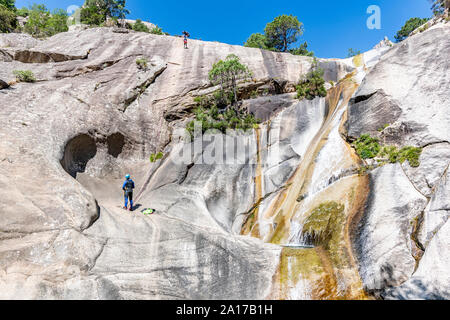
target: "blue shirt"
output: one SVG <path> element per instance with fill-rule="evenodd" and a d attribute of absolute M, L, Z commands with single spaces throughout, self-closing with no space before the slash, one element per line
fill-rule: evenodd
<path fill-rule="evenodd" d="M 128 180 L 126 180 L 123 184 L 122 190 L 123 189 L 125 192 L 126 190 L 127 183 L 131 182 L 131 188 L 134 189 L 135 187 L 134 181 L 130 179 Z"/>

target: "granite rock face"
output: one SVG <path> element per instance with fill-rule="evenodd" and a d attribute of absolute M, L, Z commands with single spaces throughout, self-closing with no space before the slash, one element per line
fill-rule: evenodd
<path fill-rule="evenodd" d="M 370 195 L 366 205 L 364 216 L 360 222 L 358 238 L 356 249 L 360 263 L 360 274 L 367 290 L 373 291 L 382 289 L 387 287 L 399 285 L 408 279 L 414 271 L 415 261 L 411 253 L 411 240 L 408 235 L 413 231 L 410 222 L 420 214 L 427 202 L 424 196 L 417 192 L 398 164 L 396 165 L 387 165 L 374 171 L 371 175 L 371 182 Z"/>
<path fill-rule="evenodd" d="M 390 126 L 383 131 L 382 138 L 388 143 L 394 143 L 398 145 L 416 145 L 422 147 L 432 144 L 450 141 L 450 131 L 448 130 L 450 119 L 447 108 L 449 104 L 449 98 L 448 89 L 450 85 L 450 78 L 445 70 L 450 70 L 450 62 L 447 54 L 450 50 L 450 29 L 447 24 L 439 24 L 418 35 L 411 37 L 395 46 L 384 55 L 380 61 L 369 73 L 355 95 L 355 102 L 348 107 L 350 115 L 348 126 L 350 135 L 356 137 L 361 133 L 371 133 L 386 124 Z M 364 110 L 368 115 L 360 118 L 351 116 L 359 110 Z M 365 127 L 365 121 L 373 122 L 370 126 Z M 377 96 L 383 95 L 385 101 L 381 101 Z M 387 108 L 389 112 L 380 112 L 383 108 Z M 369 121 L 368 114 L 373 115 L 373 119 Z"/>
<path fill-rule="evenodd" d="M 165 159 L 149 166 L 148 158 L 151 153 L 164 149 L 176 128 L 164 116 L 169 112 L 176 114 L 191 106 L 195 96 L 215 89 L 209 84 L 207 74 L 213 63 L 235 52 L 254 72 L 256 85 L 262 86 L 274 78 L 293 83 L 311 67 L 312 59 L 210 42 L 190 41 L 190 49 L 185 51 L 179 38 L 132 32 L 124 34 L 101 28 L 59 34 L 42 42 L 23 35 L 1 35 L 1 80 L 14 81 L 13 70 L 31 70 L 37 78 L 37 83 L 16 83 L 13 88 L 1 92 L 1 116 L 3 125 L 0 134 L 0 180 L 3 184 L 0 192 L 5 202 L 0 214 L 0 278 L 1 298 L 60 299 L 155 299 L 159 298 L 220 299 L 261 299 L 268 296 L 281 248 L 231 232 L 234 218 L 231 208 L 223 212 L 224 199 L 218 199 L 215 175 L 222 174 L 225 187 L 241 173 L 241 184 L 251 190 L 253 165 L 245 164 L 235 167 L 198 166 L 193 169 L 187 163 L 176 169 Z M 131 172 L 139 188 L 137 206 L 158 208 L 158 215 L 144 217 L 139 210 L 132 214 L 120 209 L 123 196 L 121 191 L 122 177 Z M 252 200 L 245 192 L 234 192 L 237 212 L 246 211 Z M 141 57 L 148 58 L 148 69 L 140 70 L 135 61 Z M 255 156 L 255 142 L 250 134 L 247 144 L 254 150 L 248 157 Z M 294 103 L 288 101 L 266 112 L 271 113 Z M 203 202 L 187 197 L 195 192 Z M 196 184 L 204 189 L 195 191 Z"/>
<path fill-rule="evenodd" d="M 389 50 L 365 78 L 350 105 L 347 126 L 349 138 L 354 139 L 365 133 L 378 137 L 382 143 L 395 145 L 399 147 L 410 145 L 423 148 L 419 167 L 413 168 L 406 162 L 401 165 L 388 165 L 371 173 L 372 186 L 368 202 L 358 230 L 355 245 L 360 263 L 360 271 L 365 287 L 369 290 L 377 291 L 382 297 L 400 299 L 421 298 L 425 299 L 448 298 L 449 287 L 448 271 L 441 268 L 450 254 L 448 243 L 450 235 L 446 226 L 450 201 L 448 190 L 448 167 L 450 163 L 449 145 L 450 139 L 449 96 L 450 78 L 445 70 L 449 70 L 450 30 L 448 24 L 437 24 L 425 32 L 413 36 Z"/>
<path fill-rule="evenodd" d="M 0 79 L 13 85 L 0 91 L 0 200 L 0 299 L 208 299 L 323 298 L 344 297 L 365 298 L 360 287 L 380 298 L 447 298 L 450 286 L 448 271 L 449 157 L 449 84 L 448 73 L 449 26 L 440 24 L 393 47 L 383 45 L 354 59 L 319 59 L 326 81 L 331 82 L 327 98 L 298 101 L 293 92 L 294 85 L 312 66 L 312 58 L 210 42 L 189 40 L 189 49 L 183 49 L 182 38 L 134 32 L 118 33 L 105 27 L 62 33 L 43 41 L 23 35 L 0 34 Z M 243 106 L 265 121 L 258 129 L 228 135 L 208 133 L 201 142 L 190 142 L 184 130 L 198 95 L 211 94 L 217 89 L 208 82 L 208 72 L 213 64 L 233 52 L 253 71 L 254 80 L 238 85 Z M 342 201 L 345 208 L 345 227 L 331 232 L 339 237 L 339 247 L 330 253 L 321 246 L 306 252 L 292 248 L 287 254 L 282 246 L 299 239 L 307 212 L 328 201 Z M 423 147 L 419 168 L 412 168 L 407 163 L 380 167 L 364 178 L 357 175 L 361 162 L 347 141 L 367 132 L 400 146 L 411 144 Z M 134 213 L 123 210 L 121 184 L 126 173 L 130 173 L 136 184 Z M 15 83 L 14 70 L 31 70 L 38 80 L 34 83 Z M 162 150 L 163 158 L 151 164 L 148 156 Z M 140 69 L 135 59 L 146 57 L 149 67 Z M 142 212 L 146 208 L 156 209 L 155 215 L 145 216 Z M 299 275 L 285 270 L 287 264 L 291 270 L 301 269 Z M 379 132 L 386 123 L 391 126 Z"/>

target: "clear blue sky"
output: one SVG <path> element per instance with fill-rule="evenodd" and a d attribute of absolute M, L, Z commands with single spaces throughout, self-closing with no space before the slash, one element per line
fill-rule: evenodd
<path fill-rule="evenodd" d="M 305 32 L 300 41 L 308 41 L 309 49 L 314 51 L 318 57 L 331 58 L 346 58 L 349 48 L 365 51 L 370 49 L 387 35 L 392 41 L 395 34 L 410 17 L 432 17 L 429 0 L 347 0 L 343 1 L 327 0 L 287 0 L 283 1 L 253 0 L 238 0 L 216 1 L 210 0 L 188 1 L 180 1 L 168 0 L 162 1 L 128 0 L 127 5 L 131 12 L 128 18 L 133 19 L 139 18 L 157 24 L 170 34 L 180 34 L 184 30 L 188 30 L 193 38 L 242 45 L 251 33 L 263 32 L 265 25 L 278 15 L 283 14 L 294 14 L 304 25 Z M 85 0 L 16 0 L 16 7 L 28 6 L 33 3 L 44 3 L 49 9 L 60 8 L 66 9 L 70 5 L 82 5 Z M 381 9 L 381 30 L 369 30 L 365 24 L 369 16 L 366 11 L 370 5 L 378 5 Z"/>

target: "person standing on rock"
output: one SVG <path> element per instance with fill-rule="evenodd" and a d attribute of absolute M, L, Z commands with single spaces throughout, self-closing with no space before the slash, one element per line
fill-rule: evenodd
<path fill-rule="evenodd" d="M 129 211 L 132 211 L 133 209 L 133 191 L 135 187 L 134 181 L 131 178 L 129 174 L 127 174 L 125 178 L 127 178 L 126 179 L 122 187 L 122 188 L 124 192 L 125 205 L 124 209 L 127 210 L 128 208 L 128 200 L 130 200 L 130 206 Z"/>
<path fill-rule="evenodd" d="M 188 42 L 187 38 L 191 36 L 190 35 L 189 32 L 185 31 L 183 31 L 184 39 L 184 49 L 188 49 Z"/>

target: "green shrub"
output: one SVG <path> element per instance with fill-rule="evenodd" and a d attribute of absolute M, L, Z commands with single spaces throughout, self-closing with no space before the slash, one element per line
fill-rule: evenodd
<path fill-rule="evenodd" d="M 296 48 L 289 50 L 290 53 L 294 55 L 298 55 L 307 56 L 313 57 L 314 56 L 314 52 L 307 49 L 308 45 L 307 42 L 305 42 L 302 44 L 297 48 Z"/>
<path fill-rule="evenodd" d="M 52 13 L 50 19 L 49 18 L 45 31 L 45 35 L 50 36 L 55 35 L 55 34 L 68 31 L 67 21 L 68 17 L 67 12 L 62 9 L 55 9 Z"/>
<path fill-rule="evenodd" d="M 353 143 L 357 153 L 362 159 L 372 159 L 378 157 L 385 159 L 386 160 L 380 160 L 377 162 L 383 162 L 388 161 L 391 163 L 403 163 L 406 161 L 408 161 L 411 167 L 418 167 L 420 164 L 419 159 L 422 152 L 422 148 L 407 146 L 399 150 L 396 146 L 387 145 L 385 146 L 380 145 L 378 138 L 374 138 L 367 134 L 363 135 Z"/>
<path fill-rule="evenodd" d="M 81 23 L 92 26 L 99 26 L 103 24 L 106 20 L 106 18 L 104 14 L 100 11 L 98 9 L 96 6 L 90 6 L 82 8 L 80 13 Z"/>
<path fill-rule="evenodd" d="M 0 0 L 0 5 L 4 6 L 7 9 L 12 11 L 15 10 L 15 0 Z"/>
<path fill-rule="evenodd" d="M 363 166 L 358 169 L 358 174 L 359 176 L 363 176 L 367 174 L 367 172 L 372 170 L 375 168 L 372 166 Z"/>
<path fill-rule="evenodd" d="M 359 55 L 361 54 L 360 50 L 355 50 L 357 49 L 350 48 L 348 51 L 348 58 L 354 57 Z"/>
<path fill-rule="evenodd" d="M 422 19 L 415 17 L 417 18 L 412 18 L 407 21 L 400 31 L 398 31 L 395 37 L 396 42 L 400 42 L 404 40 L 409 37 L 410 34 L 415 30 L 423 25 L 430 20 L 427 18 Z"/>
<path fill-rule="evenodd" d="M 214 104 L 210 106 L 204 106 L 209 102 L 214 101 L 214 99 L 211 100 L 205 97 L 198 98 L 199 103 L 198 107 L 194 110 L 195 120 L 188 123 L 187 130 L 193 137 L 195 126 L 195 122 L 199 122 L 202 127 L 202 134 L 209 130 L 216 130 L 225 134 L 227 129 L 241 130 L 246 131 L 256 128 L 260 121 L 261 120 L 255 118 L 252 114 L 249 114 L 241 110 L 237 110 L 232 108 L 228 109 L 220 113 L 218 107 Z"/>
<path fill-rule="evenodd" d="M 25 24 L 24 31 L 30 34 L 35 37 L 45 37 L 54 35 L 58 33 L 68 31 L 67 21 L 68 15 L 64 10 L 60 9 L 56 9 L 51 13 L 44 5 L 40 5 L 34 4 L 29 11 L 29 15 L 27 23 Z"/>
<path fill-rule="evenodd" d="M 390 163 L 403 163 L 406 161 L 408 161 L 411 167 L 418 167 L 420 164 L 419 159 L 423 149 L 420 148 L 408 146 L 398 150 L 398 148 L 394 146 L 384 146 L 380 153 L 380 157 L 387 157 Z"/>
<path fill-rule="evenodd" d="M 19 82 L 27 82 L 31 83 L 36 81 L 36 79 L 32 71 L 28 70 L 16 70 L 12 72 L 16 76 L 16 80 Z"/>
<path fill-rule="evenodd" d="M 245 47 L 256 48 L 275 51 L 276 49 L 271 46 L 271 45 L 264 34 L 259 33 L 255 33 L 250 36 L 247 40 L 244 45 Z"/>
<path fill-rule="evenodd" d="M 398 160 L 398 162 L 403 163 L 404 161 L 408 161 L 411 167 L 416 167 L 420 166 L 420 162 L 419 159 L 421 155 L 422 151 L 422 148 L 408 146 L 403 148 L 399 151 Z"/>
<path fill-rule="evenodd" d="M 136 63 L 139 69 L 143 70 L 147 70 L 148 66 L 148 62 L 147 58 L 143 57 L 141 58 L 136 59 Z"/>
<path fill-rule="evenodd" d="M 384 126 L 379 128 L 378 131 L 378 132 L 382 132 L 383 131 L 390 126 L 389 124 L 385 124 Z"/>
<path fill-rule="evenodd" d="M 100 26 L 106 22 L 107 18 L 111 18 L 115 20 L 121 19 L 125 19 L 126 15 L 131 12 L 126 8 L 126 0 L 86 0 L 82 9 L 81 10 L 81 23 L 93 26 Z"/>
<path fill-rule="evenodd" d="M 16 17 L 15 13 L 11 10 L 2 5 L 0 5 L 0 32 L 3 33 L 7 33 L 12 32 L 15 30 L 17 23 Z"/>
<path fill-rule="evenodd" d="M 250 98 L 253 99 L 257 98 L 259 95 L 258 90 L 253 90 L 250 94 Z"/>
<path fill-rule="evenodd" d="M 208 96 L 199 96 L 194 98 L 197 107 L 194 110 L 195 120 L 191 121 L 187 126 L 187 131 L 193 136 L 196 121 L 201 124 L 203 133 L 212 129 L 225 133 L 227 129 L 236 129 L 245 131 L 256 127 L 260 121 L 251 114 L 237 108 L 238 99 L 237 88 L 237 80 L 247 80 L 251 73 L 247 66 L 241 64 L 238 57 L 232 54 L 228 56 L 224 61 L 222 60 L 214 64 L 209 74 L 209 78 L 212 84 L 219 85 L 221 89 Z"/>
<path fill-rule="evenodd" d="M 372 159 L 376 157 L 380 151 L 381 149 L 378 139 L 374 138 L 367 134 L 366 134 L 364 135 L 363 135 L 353 143 L 354 146 L 359 156 L 363 159 Z"/>
<path fill-rule="evenodd" d="M 153 163 L 163 158 L 164 156 L 165 155 L 161 152 L 155 154 L 151 154 L 150 158 L 150 162 Z"/>
<path fill-rule="evenodd" d="M 135 31 L 141 32 L 145 32 L 149 33 L 150 31 L 148 27 L 141 21 L 143 20 L 137 19 L 135 23 L 133 24 L 132 29 Z"/>
<path fill-rule="evenodd" d="M 320 68 L 313 67 L 313 70 L 311 71 L 305 76 L 302 79 L 296 87 L 297 93 L 297 98 L 301 100 L 304 99 L 312 100 L 316 97 L 326 97 L 327 93 L 325 86 L 325 81 L 323 77 L 324 75 L 324 70 Z"/>
<path fill-rule="evenodd" d="M 421 33 L 429 29 L 429 25 L 427 24 L 424 25 L 424 26 L 419 29 L 420 34 Z"/>
<path fill-rule="evenodd" d="M 22 7 L 24 8 L 18 9 L 16 11 L 16 15 L 22 17 L 28 17 L 29 15 L 29 9 L 26 7 Z"/>
<path fill-rule="evenodd" d="M 150 33 L 152 34 L 159 35 L 163 35 L 165 34 L 161 28 L 157 26 L 151 30 Z"/>
<path fill-rule="evenodd" d="M 390 163 L 397 163 L 398 161 L 398 151 L 397 147 L 393 146 L 384 146 L 380 151 L 379 156 L 386 158 L 387 158 Z"/>

